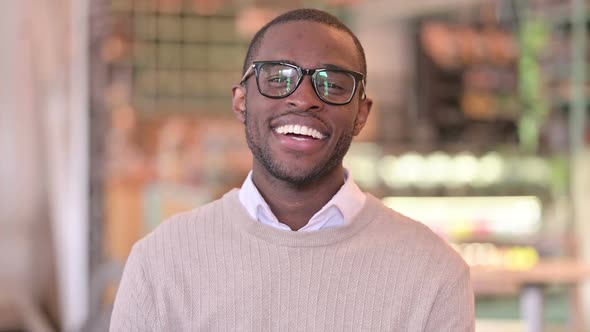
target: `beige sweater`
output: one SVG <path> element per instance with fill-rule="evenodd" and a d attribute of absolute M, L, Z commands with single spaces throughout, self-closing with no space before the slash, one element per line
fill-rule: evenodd
<path fill-rule="evenodd" d="M 221 199 L 195 210 L 173 217 L 135 245 L 128 260 L 115 302 L 111 323 L 111 331 L 388 331 L 474 331 L 474 301 L 467 265 L 448 245 L 426 227 L 383 206 L 380 201 L 369 195 L 366 204 L 351 224 L 338 228 L 302 233 L 279 230 L 252 220 L 239 202 L 238 191 L 234 189 Z"/>

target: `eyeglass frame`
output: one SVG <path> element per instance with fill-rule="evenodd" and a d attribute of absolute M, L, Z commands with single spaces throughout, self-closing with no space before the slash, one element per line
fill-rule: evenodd
<path fill-rule="evenodd" d="M 252 64 L 244 74 L 239 84 L 243 86 L 254 70 L 258 92 L 265 97 L 273 99 L 280 99 L 288 97 L 296 91 L 303 81 L 303 77 L 307 75 L 311 77 L 315 94 L 317 95 L 319 99 L 328 104 L 333 105 L 340 106 L 349 104 L 355 96 L 359 83 L 362 84 L 362 93 L 361 100 L 366 99 L 365 86 L 365 75 L 362 73 L 350 70 L 339 68 L 323 68 L 307 69 L 294 64 L 282 61 L 253 61 Z M 261 92 L 259 81 L 259 77 L 260 67 L 267 64 L 282 65 L 290 67 L 297 70 L 299 77 L 294 88 L 286 94 L 281 96 L 272 96 Z M 329 71 L 347 73 L 353 77 L 354 81 L 353 91 L 347 101 L 343 103 L 335 103 L 324 99 L 317 90 L 317 86 L 315 82 L 316 74 L 324 71 Z"/>

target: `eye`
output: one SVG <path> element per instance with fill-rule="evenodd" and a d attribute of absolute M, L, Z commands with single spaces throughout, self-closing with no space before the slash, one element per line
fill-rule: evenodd
<path fill-rule="evenodd" d="M 335 83 L 327 81 L 322 81 L 320 82 L 324 88 L 334 90 L 344 90 L 344 88 Z"/>
<path fill-rule="evenodd" d="M 332 96 L 348 94 L 351 91 L 349 86 L 350 86 L 349 82 L 338 79 L 333 79 L 336 77 L 323 77 L 323 75 L 319 75 L 316 78 L 316 85 L 318 93 L 319 93 L 325 96 L 332 95 Z"/>
<path fill-rule="evenodd" d="M 319 72 L 316 77 L 316 84 L 318 91 L 325 95 L 331 94 L 333 95 L 346 94 L 350 93 L 354 90 L 354 86 L 355 82 L 353 77 L 349 74 L 341 71 L 333 71 L 328 70 Z"/>
<path fill-rule="evenodd" d="M 273 83 L 286 83 L 293 79 L 290 77 L 286 77 L 281 75 L 278 75 L 274 76 L 268 77 L 267 81 Z"/>

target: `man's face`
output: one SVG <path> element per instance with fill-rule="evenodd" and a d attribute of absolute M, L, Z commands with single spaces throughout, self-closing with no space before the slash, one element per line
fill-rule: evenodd
<path fill-rule="evenodd" d="M 358 89 L 352 101 L 346 105 L 329 105 L 320 100 L 314 90 L 310 76 L 304 76 L 302 83 L 290 96 L 280 99 L 272 99 L 261 95 L 257 89 L 255 75 L 251 75 L 245 83 L 246 88 L 239 86 L 234 87 L 234 112 L 245 122 L 247 142 L 254 155 L 254 171 L 258 168 L 272 177 L 296 185 L 305 185 L 326 175 L 338 167 L 342 167 L 342 159 L 348 150 L 353 136 L 359 133 L 367 118 L 371 104 L 370 100 L 361 101 L 359 97 L 362 87 Z M 331 66 L 362 72 L 360 58 L 351 37 L 343 32 L 319 23 L 305 22 L 290 22 L 272 27 L 267 31 L 255 56 L 253 61 L 288 61 L 304 68 L 316 69 Z"/>

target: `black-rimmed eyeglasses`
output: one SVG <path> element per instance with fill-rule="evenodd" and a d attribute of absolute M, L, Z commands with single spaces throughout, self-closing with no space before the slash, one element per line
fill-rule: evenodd
<path fill-rule="evenodd" d="M 293 64 L 277 61 L 255 61 L 252 65 L 245 73 L 240 83 L 243 84 L 254 71 L 256 75 L 257 86 L 260 93 L 265 97 L 277 99 L 284 98 L 292 94 L 299 86 L 303 80 L 304 75 L 311 76 L 315 92 L 320 99 L 328 104 L 337 105 L 344 105 L 350 103 L 360 82 L 363 86 L 362 99 L 365 99 L 364 90 L 364 74 L 358 72 L 342 69 L 329 69 L 325 68 L 311 69 L 306 69 Z"/>

